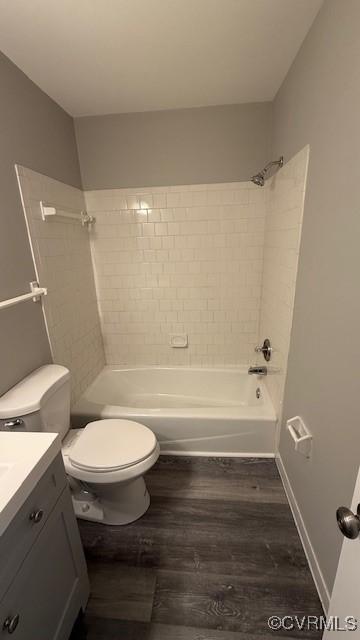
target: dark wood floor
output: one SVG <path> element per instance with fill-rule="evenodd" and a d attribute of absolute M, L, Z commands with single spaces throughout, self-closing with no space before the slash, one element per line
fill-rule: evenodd
<path fill-rule="evenodd" d="M 152 498 L 150 509 L 139 521 L 124 527 L 115 527 L 80 521 L 79 526 L 88 562 L 91 587 L 91 594 L 85 617 L 74 629 L 71 640 L 250 640 L 281 637 L 320 638 L 322 634 L 313 630 L 274 632 L 269 630 L 267 620 L 270 615 L 293 616 L 322 615 L 321 607 L 274 461 L 270 459 L 200 458 L 163 456 L 145 478 Z"/>

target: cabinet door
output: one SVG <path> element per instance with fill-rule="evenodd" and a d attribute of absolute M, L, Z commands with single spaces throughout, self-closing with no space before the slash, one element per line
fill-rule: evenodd
<path fill-rule="evenodd" d="M 62 456 L 59 454 L 44 474 L 32 492 L 17 513 L 10 524 L 1 536 L 0 541 L 0 601 L 6 592 L 23 562 L 36 540 L 66 486 L 67 482 Z M 33 520 L 31 515 L 39 511 L 42 513 L 40 520 Z"/>
<path fill-rule="evenodd" d="M 15 640 L 64 640 L 68 638 L 74 621 L 80 608 L 85 606 L 88 593 L 88 586 L 86 566 L 68 489 L 66 487 L 43 529 L 25 560 L 0 604 L 0 638 L 6 638 L 12 631 Z"/>

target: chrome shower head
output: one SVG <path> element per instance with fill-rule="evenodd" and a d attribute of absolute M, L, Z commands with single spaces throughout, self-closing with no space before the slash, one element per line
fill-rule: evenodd
<path fill-rule="evenodd" d="M 262 172 L 259 173 L 251 177 L 251 181 L 258 186 L 264 186 L 265 181 L 264 176 L 262 173 Z"/>
<path fill-rule="evenodd" d="M 251 181 L 258 186 L 264 186 L 266 174 L 270 168 L 270 167 L 275 166 L 279 168 L 283 167 L 284 162 L 283 157 L 282 155 L 277 161 L 272 161 L 268 163 L 262 171 L 258 173 L 251 177 Z"/>

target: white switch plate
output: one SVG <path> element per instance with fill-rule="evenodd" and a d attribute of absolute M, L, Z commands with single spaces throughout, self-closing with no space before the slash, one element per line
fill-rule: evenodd
<path fill-rule="evenodd" d="M 182 334 L 170 334 L 169 339 L 170 337 L 170 346 L 173 348 L 184 348 L 188 347 L 188 335 L 184 333 L 180 333 Z"/>

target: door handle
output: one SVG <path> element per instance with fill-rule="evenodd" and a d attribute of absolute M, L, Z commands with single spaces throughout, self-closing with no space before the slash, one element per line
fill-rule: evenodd
<path fill-rule="evenodd" d="M 339 507 L 336 512 L 336 516 L 338 525 L 340 530 L 344 536 L 350 539 L 355 539 L 359 536 L 360 530 L 360 502 L 357 507 L 357 513 L 355 514 L 349 509 L 346 507 Z"/>

